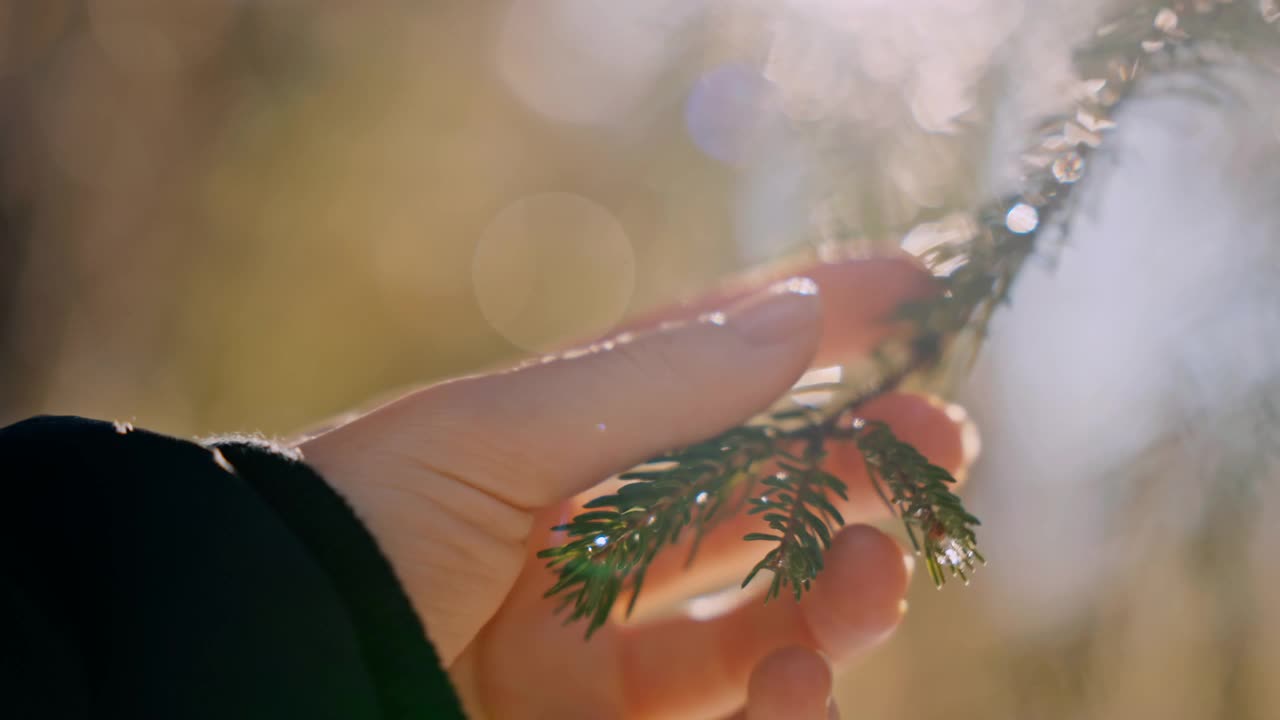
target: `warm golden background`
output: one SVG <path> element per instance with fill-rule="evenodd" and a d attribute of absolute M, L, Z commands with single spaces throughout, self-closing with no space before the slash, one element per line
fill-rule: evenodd
<path fill-rule="evenodd" d="M 183 435 L 240 430 L 285 434 L 404 386 L 471 371 L 605 330 L 621 317 L 789 255 L 886 249 L 917 223 L 944 221 L 1005 185 L 1004 169 L 1030 119 L 1070 96 L 1070 49 L 1097 26 L 1099 3 L 1064 0 L 463 0 L 350 2 L 343 0 L 0 0 L 0 424 L 42 411 L 98 416 Z M 976 469 L 971 501 L 987 523 L 983 549 L 994 565 L 969 590 L 915 588 L 909 622 L 888 646 L 843 676 L 840 698 L 850 718 L 1280 718 L 1280 626 L 1276 478 L 1280 244 L 1280 85 L 1243 67 L 1230 79 L 1240 89 L 1233 103 L 1197 103 L 1151 89 L 1122 126 L 1105 175 L 1085 188 L 1091 198 L 1055 273 L 1034 268 L 997 334 L 967 398 L 983 425 L 987 459 Z"/>

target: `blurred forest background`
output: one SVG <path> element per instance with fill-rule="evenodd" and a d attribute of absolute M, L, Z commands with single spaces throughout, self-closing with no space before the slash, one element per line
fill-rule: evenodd
<path fill-rule="evenodd" d="M 785 258 L 910 249 L 913 228 L 942 233 L 957 214 L 1008 185 L 1008 167 L 1033 119 L 1071 97 L 1071 52 L 1116 4 L 1093 0 L 469 0 L 347 2 L 343 0 L 0 0 L 0 424 L 42 411 L 118 419 L 181 436 L 243 430 L 284 435 L 403 387 L 476 370 L 605 331 L 625 316 Z M 983 428 L 985 455 L 970 487 L 990 567 L 970 589 L 933 593 L 919 577 L 908 622 L 892 642 L 842 678 L 840 695 L 848 718 L 1280 718 L 1280 573 L 1277 569 L 1280 415 L 1280 33 L 1275 47 L 1220 72 L 1150 82 L 1120 116 L 1120 130 L 1089 179 L 1065 245 L 1023 277 L 964 398 Z"/>

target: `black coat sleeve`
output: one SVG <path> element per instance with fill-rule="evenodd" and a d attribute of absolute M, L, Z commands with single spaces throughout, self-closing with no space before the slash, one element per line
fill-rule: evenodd
<path fill-rule="evenodd" d="M 234 441 L 204 446 L 119 425 L 72 418 L 40 417 L 0 430 L 0 717 L 259 718 L 461 718 L 460 706 L 418 619 L 373 540 L 348 507 L 311 469 L 285 451 L 260 443 Z"/>

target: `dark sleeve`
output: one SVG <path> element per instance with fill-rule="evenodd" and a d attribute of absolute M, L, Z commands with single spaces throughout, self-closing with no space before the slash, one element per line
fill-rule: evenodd
<path fill-rule="evenodd" d="M 0 717 L 259 718 L 461 718 L 458 701 L 419 622 L 382 554 L 347 505 L 305 464 L 268 445 L 233 441 L 208 447 L 118 425 L 73 418 L 40 417 L 0 430 Z"/>

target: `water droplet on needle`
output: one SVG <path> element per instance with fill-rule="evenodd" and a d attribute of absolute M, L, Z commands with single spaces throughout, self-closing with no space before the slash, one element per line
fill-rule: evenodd
<path fill-rule="evenodd" d="M 1025 203 L 1020 203 L 1013 206 L 1006 215 L 1006 226 L 1012 232 L 1018 234 L 1025 234 L 1033 232 L 1039 225 L 1039 213 L 1034 207 Z"/>
<path fill-rule="evenodd" d="M 1054 176 L 1059 182 L 1066 184 L 1076 183 L 1083 176 L 1084 160 L 1080 153 L 1072 151 L 1056 158 L 1050 167 Z"/>

